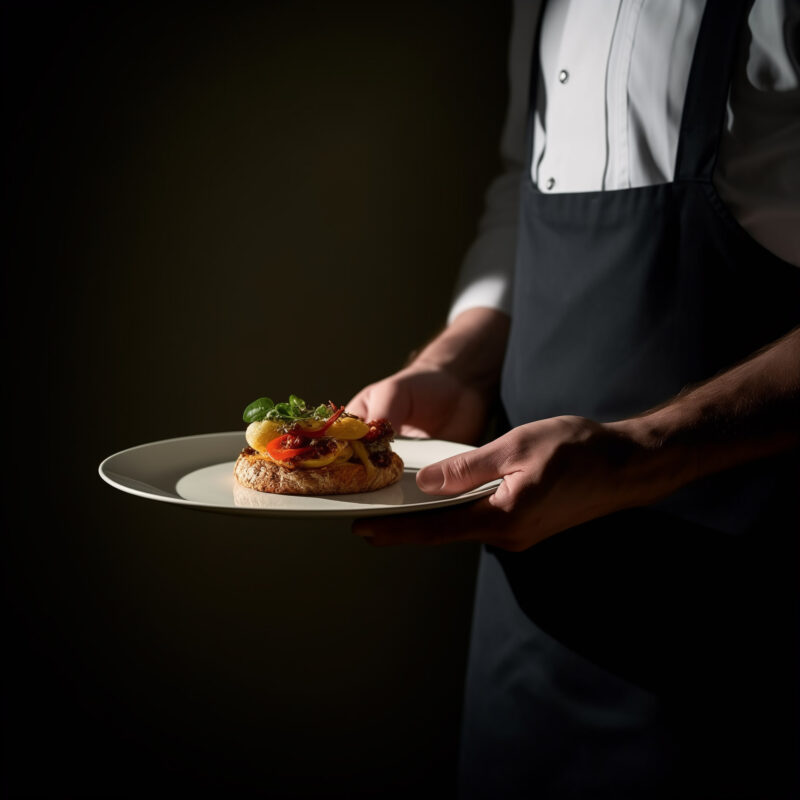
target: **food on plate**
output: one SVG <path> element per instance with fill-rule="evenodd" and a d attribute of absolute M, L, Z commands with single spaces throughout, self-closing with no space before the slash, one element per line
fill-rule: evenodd
<path fill-rule="evenodd" d="M 288 402 L 275 403 L 268 397 L 259 398 L 245 408 L 243 418 L 248 424 L 245 434 L 247 445 L 240 453 L 234 468 L 235 478 L 242 486 L 264 492 L 300 495 L 323 495 L 368 492 L 396 483 L 403 473 L 403 461 L 391 448 L 394 432 L 388 419 L 366 421 L 331 402 L 311 408 L 296 395 L 291 395 Z"/>

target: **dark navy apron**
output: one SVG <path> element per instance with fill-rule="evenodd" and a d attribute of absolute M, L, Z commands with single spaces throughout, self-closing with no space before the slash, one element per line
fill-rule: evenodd
<path fill-rule="evenodd" d="M 565 531 L 520 554 L 486 548 L 481 556 L 468 670 L 462 736 L 460 791 L 464 798 L 657 798 L 782 796 L 796 760 L 797 668 L 797 454 L 763 460 L 695 483 L 656 506 L 617 513 Z M 512 324 L 502 381 L 503 404 L 511 426 L 564 413 L 607 422 L 639 413 L 730 366 L 800 324 L 800 270 L 767 252 L 739 226 L 717 196 L 712 180 L 735 52 L 748 4 L 742 1 L 709 0 L 702 20 L 686 92 L 674 182 L 619 191 L 543 195 L 530 180 L 530 162 L 523 178 Z M 531 111 L 535 108 L 538 56 L 534 46 Z M 529 121 L 528 158 L 533 152 Z"/>

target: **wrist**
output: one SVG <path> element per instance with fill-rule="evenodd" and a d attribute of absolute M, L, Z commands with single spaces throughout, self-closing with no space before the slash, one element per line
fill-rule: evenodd
<path fill-rule="evenodd" d="M 624 441 L 627 457 L 625 462 L 624 477 L 631 495 L 636 498 L 636 505 L 646 505 L 659 500 L 699 477 L 702 473 L 698 463 L 698 451 L 682 447 L 667 421 L 655 415 L 647 415 L 604 424 L 607 430 Z"/>

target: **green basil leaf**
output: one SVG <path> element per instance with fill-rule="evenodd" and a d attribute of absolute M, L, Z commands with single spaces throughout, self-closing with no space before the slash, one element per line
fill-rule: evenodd
<path fill-rule="evenodd" d="M 275 405 L 275 411 L 280 417 L 290 419 L 294 417 L 291 406 L 288 402 L 282 402 Z"/>
<path fill-rule="evenodd" d="M 321 404 L 312 410 L 303 399 L 295 395 L 290 395 L 288 402 L 274 403 L 270 397 L 262 397 L 251 403 L 244 409 L 243 420 L 248 423 L 265 420 L 274 420 L 293 421 L 305 418 L 312 418 L 324 420 L 330 417 L 334 409 L 328 404 Z"/>
<path fill-rule="evenodd" d="M 243 420 L 248 423 L 265 420 L 268 413 L 273 409 L 274 405 L 273 401 L 268 397 L 262 397 L 247 405 L 243 413 Z"/>

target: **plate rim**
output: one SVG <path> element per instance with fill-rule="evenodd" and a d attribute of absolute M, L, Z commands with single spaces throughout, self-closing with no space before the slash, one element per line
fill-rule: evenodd
<path fill-rule="evenodd" d="M 149 492 L 115 481 L 112 476 L 121 474 L 107 468 L 110 462 L 123 456 L 159 445 L 202 439 L 206 440 L 221 437 L 245 436 L 242 430 L 231 431 L 221 431 L 160 439 L 131 446 L 106 456 L 97 467 L 99 475 L 105 483 L 117 490 L 142 499 L 168 503 L 181 507 L 236 516 L 250 516 L 292 518 L 351 518 L 384 516 L 440 510 L 452 506 L 476 501 L 493 493 L 501 483 L 501 479 L 489 482 L 483 486 L 455 496 L 443 496 L 430 502 L 378 507 L 365 506 L 364 510 L 351 508 L 341 509 L 275 509 L 239 506 L 230 506 L 191 500 L 175 495 L 153 493 L 158 488 L 152 485 Z M 467 451 L 477 449 L 474 445 L 433 438 L 395 436 L 396 440 L 410 442 L 440 442 L 457 446 Z M 223 464 L 229 461 L 218 461 L 202 465 L 200 469 Z M 404 469 L 404 473 L 415 472 L 416 468 Z"/>

